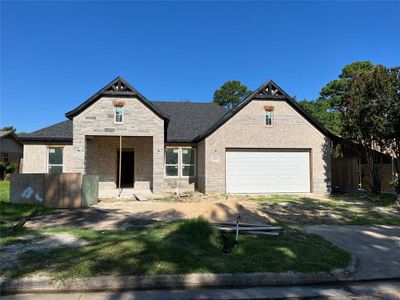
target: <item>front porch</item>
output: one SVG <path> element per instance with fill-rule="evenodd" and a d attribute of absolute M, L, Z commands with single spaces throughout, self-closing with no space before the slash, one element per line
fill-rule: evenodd
<path fill-rule="evenodd" d="M 152 136 L 145 137 L 143 136 L 136 137 L 130 136 L 86 136 L 85 167 L 85 173 L 99 176 L 99 198 L 112 198 L 117 197 L 134 198 L 134 193 L 151 194 L 154 190 L 154 176 L 160 176 L 154 169 L 154 164 L 153 153 L 154 149 Z"/>

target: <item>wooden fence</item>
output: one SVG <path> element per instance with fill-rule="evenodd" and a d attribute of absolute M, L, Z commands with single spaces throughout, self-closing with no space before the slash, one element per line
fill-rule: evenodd
<path fill-rule="evenodd" d="M 97 201 L 97 194 L 98 189 L 91 189 L 88 196 L 88 189 L 82 189 L 82 181 L 86 181 L 85 175 L 83 176 L 78 173 L 62 173 L 60 174 L 15 174 L 10 177 L 10 202 L 14 203 L 33 204 L 54 208 L 75 208 L 88 206 L 88 203 L 93 203 Z M 98 181 L 94 180 L 98 186 Z M 96 197 L 95 201 L 92 199 Z"/>
<path fill-rule="evenodd" d="M 370 182 L 369 177 L 367 173 L 367 166 L 364 164 L 359 164 L 358 158 L 341 158 L 337 159 L 332 159 L 331 165 L 331 169 L 332 191 L 337 192 L 350 192 L 355 191 L 358 189 L 363 189 L 370 190 Z M 381 164 L 382 192 L 393 192 L 393 186 L 390 184 L 393 179 L 392 170 L 392 166 L 389 162 L 389 164 Z"/>

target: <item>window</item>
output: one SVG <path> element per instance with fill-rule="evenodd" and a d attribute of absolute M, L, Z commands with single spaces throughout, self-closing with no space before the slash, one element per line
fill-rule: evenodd
<path fill-rule="evenodd" d="M 273 123 L 273 111 L 271 110 L 266 110 L 266 125 L 271 126 Z"/>
<path fill-rule="evenodd" d="M 3 155 L 3 161 L 5 162 L 9 162 L 9 158 L 8 153 L 4 152 Z"/>
<path fill-rule="evenodd" d="M 165 152 L 165 172 L 166 176 L 171 177 L 178 176 L 179 166 L 179 148 L 167 148 Z"/>
<path fill-rule="evenodd" d="M 189 176 L 195 176 L 195 150 L 193 149 L 182 149 L 182 176 L 186 177 Z"/>
<path fill-rule="evenodd" d="M 115 106 L 115 123 L 123 123 L 123 117 L 124 107 L 122 106 Z"/>
<path fill-rule="evenodd" d="M 192 177 L 196 175 L 195 165 L 196 159 L 196 154 L 195 149 L 189 148 L 167 148 L 165 151 L 165 175 L 168 177 Z"/>
<path fill-rule="evenodd" d="M 48 148 L 48 173 L 62 173 L 63 171 L 63 148 L 61 147 L 50 147 L 52 148 Z"/>

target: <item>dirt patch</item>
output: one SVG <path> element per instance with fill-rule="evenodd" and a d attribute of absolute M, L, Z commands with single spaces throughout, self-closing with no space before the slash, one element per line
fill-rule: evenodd
<path fill-rule="evenodd" d="M 25 252 L 31 251 L 42 252 L 50 249 L 62 247 L 68 247 L 75 248 L 85 246 L 89 243 L 84 240 L 80 239 L 69 233 L 57 233 L 41 239 L 36 239 L 31 236 L 25 236 L 23 242 L 13 244 L 5 246 L 1 248 L 1 252 L 0 269 L 7 269 L 18 266 L 19 262 L 19 255 Z"/>

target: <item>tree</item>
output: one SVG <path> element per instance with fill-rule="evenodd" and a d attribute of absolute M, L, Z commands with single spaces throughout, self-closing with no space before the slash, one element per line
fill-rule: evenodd
<path fill-rule="evenodd" d="M 332 110 L 329 102 L 319 97 L 316 101 L 304 99 L 298 103 L 309 113 L 320 123 L 326 128 L 337 136 L 341 133 L 341 119 L 340 112 Z"/>
<path fill-rule="evenodd" d="M 339 79 L 331 80 L 326 86 L 321 89 L 320 94 L 321 98 L 327 100 L 330 106 L 333 111 L 339 111 L 344 104 L 343 96 L 347 87 L 349 81 L 353 78 L 362 74 L 369 73 L 373 72 L 374 68 L 374 64 L 369 61 L 358 61 L 344 66 L 340 75 L 339 74 Z"/>
<path fill-rule="evenodd" d="M 213 102 L 219 105 L 227 107 L 229 109 L 235 108 L 239 104 L 250 95 L 251 95 L 252 91 L 248 90 L 246 85 L 242 85 L 240 81 L 234 80 L 232 81 L 228 81 L 223 84 L 220 88 L 215 91 L 213 99 Z"/>
<path fill-rule="evenodd" d="M 385 99 L 385 115 L 387 119 L 388 123 L 385 140 L 386 144 L 385 146 L 388 153 L 392 155 L 393 158 L 395 178 L 393 183 L 395 190 L 398 195 L 398 200 L 400 204 L 400 67 L 396 67 L 391 69 L 387 70 L 386 81 L 385 83 L 387 88 L 390 92 Z"/>
<path fill-rule="evenodd" d="M 350 79 L 364 73 L 371 73 L 375 67 L 370 61 L 359 61 L 344 66 L 338 79 L 330 81 L 326 86 L 321 89 L 319 98 L 315 100 L 304 100 L 298 103 L 318 121 L 334 134 L 339 135 L 342 130 L 342 123 L 340 111 L 343 106 L 343 96 Z"/>
<path fill-rule="evenodd" d="M 2 131 L 14 131 L 17 129 L 13 126 L 4 126 L 4 127 L 0 129 Z"/>
<path fill-rule="evenodd" d="M 392 72 L 383 66 L 375 66 L 372 72 L 366 72 L 353 77 L 347 82 L 341 106 L 343 126 L 342 131 L 342 136 L 351 142 L 354 142 L 362 146 L 362 152 L 366 160 L 368 168 L 368 174 L 371 182 L 372 192 L 377 193 L 381 192 L 380 160 L 382 156 L 381 153 L 387 152 L 388 138 L 391 133 L 390 129 L 392 125 L 388 110 L 390 105 L 394 101 L 398 101 L 399 88 L 396 86 L 394 77 Z"/>

